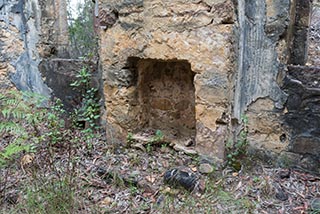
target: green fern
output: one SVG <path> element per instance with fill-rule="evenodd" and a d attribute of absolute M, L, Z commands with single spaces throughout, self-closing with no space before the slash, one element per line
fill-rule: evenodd
<path fill-rule="evenodd" d="M 0 133 L 19 134 L 17 135 L 19 135 L 25 132 L 24 128 L 22 126 L 14 122 L 10 121 L 4 121 L 0 123 Z"/>
<path fill-rule="evenodd" d="M 0 166 L 4 165 L 9 161 L 13 159 L 18 154 L 23 151 L 29 151 L 33 146 L 31 142 L 38 142 L 35 138 L 39 137 L 35 134 L 37 131 L 37 126 L 40 126 L 41 121 L 45 121 L 44 118 L 46 110 L 41 106 L 46 102 L 46 98 L 40 95 L 34 93 L 28 92 L 21 92 L 13 90 L 9 90 L 0 94 L 0 139 L 7 139 L 2 150 L 0 150 Z"/>

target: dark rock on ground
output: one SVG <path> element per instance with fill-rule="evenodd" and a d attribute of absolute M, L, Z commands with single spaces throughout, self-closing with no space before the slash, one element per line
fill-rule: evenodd
<path fill-rule="evenodd" d="M 202 191 L 204 190 L 204 186 L 201 181 L 199 176 L 188 168 L 186 167 L 178 167 L 180 168 L 175 168 L 167 170 L 164 175 L 164 182 L 175 187 L 179 186 L 184 188 L 189 191 Z"/>
<path fill-rule="evenodd" d="M 281 170 L 278 174 L 280 178 L 281 179 L 285 179 L 290 178 L 290 176 L 291 170 L 289 169 L 285 170 Z"/>
<path fill-rule="evenodd" d="M 284 201 L 288 200 L 288 196 L 283 189 L 280 188 L 276 190 L 276 192 L 275 197 L 279 200 Z"/>

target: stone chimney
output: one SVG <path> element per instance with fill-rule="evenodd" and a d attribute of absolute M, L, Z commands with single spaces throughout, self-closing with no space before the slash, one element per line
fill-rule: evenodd
<path fill-rule="evenodd" d="M 136 1 L 100 0 L 99 22 L 103 24 L 100 31 L 101 43 L 101 62 L 103 70 L 107 126 L 110 140 L 116 140 L 125 141 L 128 132 L 136 132 L 151 128 L 162 131 L 169 138 L 174 139 L 193 138 L 196 142 L 196 149 L 203 154 L 220 159 L 224 159 L 224 147 L 228 133 L 228 129 L 230 110 L 231 87 L 230 80 L 233 74 L 234 62 L 233 40 L 235 15 L 234 6 L 231 0 L 210 2 L 204 1 L 197 2 L 191 1 Z"/>

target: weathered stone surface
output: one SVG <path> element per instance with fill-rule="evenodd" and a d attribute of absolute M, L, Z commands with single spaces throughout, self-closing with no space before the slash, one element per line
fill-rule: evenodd
<path fill-rule="evenodd" d="M 50 92 L 49 88 L 44 84 L 38 69 L 38 65 L 40 61 L 39 55 L 37 50 L 37 46 L 39 41 L 41 12 L 37 3 L 33 1 L 23 1 L 5 1 L 1 10 L 2 17 L 0 17 L 1 31 L 0 39 L 2 44 L 0 47 L 0 51 L 3 59 L 12 66 L 6 68 L 10 68 L 10 70 L 6 70 L 6 78 L 10 79 L 19 90 L 28 90 L 48 96 Z"/>
<path fill-rule="evenodd" d="M 287 74 L 293 79 L 295 79 L 301 82 L 302 85 L 308 88 L 320 88 L 320 69 L 319 67 L 309 66 L 288 66 L 288 70 Z"/>
<path fill-rule="evenodd" d="M 31 0 L 27 1 L 19 0 L 8 1 L 6 0 L 1 2 L 0 13 L 0 42 L 1 82 L 1 86 L 10 86 L 10 81 L 20 90 L 27 90 L 39 93 L 45 96 L 50 96 L 51 91 L 44 82 L 38 68 L 42 58 L 50 56 L 54 53 L 54 49 L 59 49 L 59 45 L 64 41 L 68 41 L 66 10 L 66 0 L 42 0 L 44 1 Z M 58 28 L 60 33 L 57 33 L 53 30 Z M 65 12 L 63 17 L 63 11 Z"/>
<path fill-rule="evenodd" d="M 275 151 L 281 151 L 287 148 L 289 142 L 287 130 L 283 127 L 280 118 L 282 111 L 272 111 L 274 107 L 274 102 L 270 99 L 265 98 L 263 99 L 261 98 L 256 101 L 250 105 L 247 112 L 248 122 L 248 139 L 251 144 L 257 148 Z"/>
<path fill-rule="evenodd" d="M 251 147 L 268 161 L 275 163 L 281 159 L 277 156 L 285 152 L 301 165 L 309 165 L 316 169 L 314 161 L 308 160 L 318 154 L 319 130 L 319 110 L 318 106 L 319 80 L 318 70 L 302 68 L 303 72 L 287 70 L 288 63 L 304 64 L 306 60 L 306 47 L 310 2 L 302 0 L 274 0 L 255 1 L 243 0 L 236 1 L 222 0 L 185 1 L 177 0 L 171 1 L 149 0 L 127 0 L 116 1 L 99 0 L 99 9 L 110 12 L 105 17 L 113 17 L 113 22 L 100 32 L 101 42 L 101 62 L 103 69 L 105 103 L 107 108 L 106 117 L 108 124 L 107 131 L 120 140 L 125 138 L 128 130 L 138 131 L 147 127 L 151 127 L 162 130 L 172 138 L 194 137 L 197 153 L 223 160 L 226 140 L 232 129 L 236 136 L 242 114 L 248 116 L 248 139 Z"/>
<path fill-rule="evenodd" d="M 318 171 L 320 113 L 319 104 L 320 70 L 315 67 L 288 66 L 288 64 L 305 64 L 307 56 L 308 29 L 311 25 L 310 37 L 311 43 L 309 63 L 317 64 L 316 54 L 317 23 L 309 22 L 311 7 L 310 1 L 300 0 L 238 0 L 175 0 L 171 1 L 155 0 L 98 0 L 95 9 L 96 24 L 100 31 L 100 61 L 103 77 L 105 103 L 107 110 L 104 116 L 110 141 L 125 141 L 128 131 L 142 131 L 147 128 L 160 129 L 168 139 L 195 139 L 195 146 L 197 153 L 221 160 L 225 157 L 224 150 L 226 140 L 231 131 L 236 135 L 241 115 L 246 114 L 248 118 L 248 139 L 259 154 L 272 162 L 281 162 L 284 154 L 293 159 L 295 164 Z M 69 87 L 72 77 L 80 68 L 77 62 L 52 58 L 69 56 L 65 0 L 24 1 L 20 0 L 0 0 L 0 87 L 11 87 L 13 82 L 19 89 L 28 90 L 48 95 L 51 91 L 46 84 L 53 89 L 53 93 L 66 101 L 71 109 L 74 94 L 62 92 L 60 86 Z M 319 11 L 315 10 L 312 16 L 318 16 Z M 93 84 L 99 85 L 100 81 L 95 79 Z M 44 82 L 39 71 L 47 78 Z M 51 58 L 40 63 L 43 58 Z"/>
<path fill-rule="evenodd" d="M 100 8 L 118 13 L 118 20 L 105 31 L 100 32 L 101 40 L 101 60 L 104 72 L 103 77 L 105 81 L 105 93 L 107 112 L 107 120 L 112 129 L 117 133 L 113 135 L 123 139 L 126 135 L 127 130 L 139 130 L 149 126 L 164 131 L 166 135 L 181 137 L 196 137 L 196 149 L 206 154 L 224 158 L 224 142 L 228 132 L 226 127 L 221 127 L 215 123 L 225 114 L 229 112 L 230 93 L 230 75 L 233 68 L 233 24 L 235 20 L 234 7 L 232 1 L 226 0 L 204 1 L 161 1 L 157 0 L 141 1 L 106 1 L 102 0 L 98 3 Z"/>
<path fill-rule="evenodd" d="M 52 96 L 61 100 L 65 108 L 68 112 L 72 112 L 75 107 L 81 104 L 81 100 L 83 95 L 81 91 L 77 90 L 76 91 L 74 87 L 70 87 L 72 82 L 76 81 L 76 76 L 80 70 L 86 67 L 87 71 L 92 77 L 91 82 L 91 86 L 98 89 L 100 86 L 100 82 L 98 78 L 98 73 L 96 64 L 92 62 L 83 60 L 69 59 L 54 58 L 52 59 L 43 59 L 39 65 L 39 69 L 45 78 L 45 84 L 52 89 Z"/>
<path fill-rule="evenodd" d="M 38 2 L 40 11 L 41 9 L 41 23 L 40 21 L 41 29 L 41 44 L 39 47 L 39 52 L 41 57 L 46 58 L 54 56 L 58 56 L 60 58 L 69 58 L 68 46 L 69 44 L 69 38 L 67 18 L 67 0 L 43 0 Z"/>
<path fill-rule="evenodd" d="M 173 147 L 176 151 L 180 151 L 186 154 L 191 155 L 196 155 L 197 153 L 198 152 L 194 150 L 194 149 L 186 147 L 182 145 L 178 144 L 177 144 Z"/>
<path fill-rule="evenodd" d="M 293 10 L 293 14 L 294 20 L 292 20 L 293 22 L 292 43 L 292 47 L 290 49 L 290 55 L 289 62 L 290 64 L 299 65 L 305 65 L 307 61 L 308 36 L 311 7 L 311 1 L 297 0 L 295 2 Z"/>
<path fill-rule="evenodd" d="M 213 172 L 214 170 L 213 166 L 211 164 L 207 163 L 203 163 L 199 165 L 199 172 L 205 174 L 209 174 Z"/>
<path fill-rule="evenodd" d="M 283 37 L 283 34 L 287 33 L 286 32 L 287 27 L 289 24 L 289 15 L 290 1 L 286 0 L 266 0 L 266 11 L 267 9 L 266 16 L 267 22 L 265 27 L 265 31 L 268 37 L 274 41 L 278 41 L 279 37 Z"/>
<path fill-rule="evenodd" d="M 318 66 L 320 65 L 320 61 L 319 57 L 320 53 L 319 47 L 320 43 L 320 8 L 319 3 L 315 2 L 314 2 L 312 6 L 312 10 L 310 19 L 310 23 L 308 39 L 308 53 L 307 58 L 308 56 L 307 62 L 309 65 Z"/>
<path fill-rule="evenodd" d="M 239 47 L 238 70 L 235 97 L 234 115 L 236 118 L 240 118 L 241 114 L 244 114 L 248 106 L 253 102 L 260 98 L 268 97 L 274 101 L 277 108 L 282 108 L 286 100 L 286 96 L 281 90 L 276 80 L 280 66 L 277 58 L 276 45 L 275 41 L 277 41 L 286 28 L 286 22 L 280 24 L 278 23 L 273 23 L 272 20 L 278 20 L 281 16 L 283 21 L 289 19 L 289 14 L 285 11 L 289 11 L 289 1 L 270 1 L 262 2 L 257 0 L 253 1 L 241 0 L 238 4 L 238 11 L 240 32 Z M 276 28 L 265 29 L 274 24 Z M 269 22 L 265 26 L 265 20 L 266 18 Z"/>
<path fill-rule="evenodd" d="M 319 174 L 320 172 L 319 166 L 320 162 L 318 158 L 316 156 L 312 155 L 304 155 L 291 152 L 284 151 L 274 156 L 272 160 L 276 161 L 276 165 L 280 166 L 280 167 L 297 169 L 304 170 L 308 172 L 315 173 Z"/>
<path fill-rule="evenodd" d="M 287 130 L 283 127 L 281 117 L 283 113 L 287 95 L 281 90 L 280 85 L 282 81 L 281 76 L 284 65 L 280 63 L 286 63 L 288 48 L 288 44 L 284 37 L 290 22 L 290 1 L 273 1 L 269 0 L 263 1 L 252 1 L 242 0 L 238 2 L 239 39 L 238 66 L 236 77 L 234 99 L 233 116 L 240 120 L 242 115 L 246 115 L 248 119 L 248 139 L 251 146 L 259 150 L 265 151 L 279 152 L 287 148 L 289 141 Z M 263 151 L 260 155 L 265 156 Z"/>
<path fill-rule="evenodd" d="M 11 87 L 13 86 L 10 80 L 9 75 L 11 73 L 15 72 L 15 68 L 10 64 L 10 60 L 15 61 L 16 61 L 19 55 L 24 51 L 22 38 L 20 39 L 18 30 L 13 26 L 11 26 L 7 27 L 5 23 L 0 21 L 0 76 L 0 83 L 2 88 L 6 88 Z M 16 45 L 11 45 L 14 44 Z"/>
<path fill-rule="evenodd" d="M 290 128 L 292 141 L 290 145 L 290 151 L 297 153 L 319 155 L 320 137 L 320 104 L 319 99 L 320 93 L 319 76 L 320 72 L 319 68 L 312 67 L 292 66 L 288 66 L 288 75 L 285 81 L 284 88 L 289 95 L 287 105 L 288 112 L 286 113 L 284 118 L 286 125 Z"/>

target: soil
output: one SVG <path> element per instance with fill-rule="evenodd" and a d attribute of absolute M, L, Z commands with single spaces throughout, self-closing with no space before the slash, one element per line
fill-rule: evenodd
<path fill-rule="evenodd" d="M 67 180 L 73 194 L 70 203 L 74 203 L 66 213 L 266 213 L 270 214 L 283 213 L 319 213 L 320 202 L 320 180 L 318 176 L 291 169 L 274 168 L 247 157 L 240 171 L 235 171 L 227 167 L 216 169 L 209 174 L 200 174 L 199 169 L 200 162 L 198 155 L 188 155 L 174 150 L 167 144 L 144 145 L 147 149 L 131 148 L 114 144 L 103 137 L 95 138 L 90 148 L 85 141 L 73 145 L 69 143 L 52 146 L 44 145 L 39 147 L 36 153 L 22 155 L 1 171 L 0 190 L 2 213 L 32 213 L 29 198 L 32 191 L 43 185 L 47 187 L 52 180 Z M 177 183 L 164 182 L 164 176 L 167 171 L 177 168 L 184 168 L 195 174 L 203 186 L 202 192 L 197 189 L 184 188 Z M 44 208 L 55 201 L 46 201 L 45 197 L 40 200 Z M 50 188 L 46 188 L 47 194 L 49 194 Z M 74 138 L 78 135 L 73 133 Z"/>

